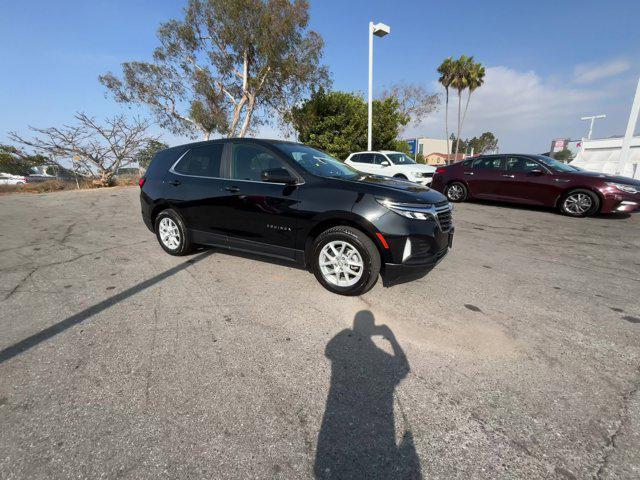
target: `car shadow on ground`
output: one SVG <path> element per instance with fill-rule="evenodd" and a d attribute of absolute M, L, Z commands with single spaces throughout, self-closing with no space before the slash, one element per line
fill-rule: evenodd
<path fill-rule="evenodd" d="M 0 364 L 55 336 L 124 300 L 152 286 L 200 261 L 209 256 L 213 252 L 204 250 L 199 254 L 192 258 L 158 274 L 77 313 L 16 343 L 0 350 Z"/>
<path fill-rule="evenodd" d="M 317 444 L 314 473 L 317 479 L 421 479 L 420 463 L 414 444 L 412 431 L 405 415 L 403 406 L 395 392 L 396 387 L 410 371 L 408 360 L 390 328 L 385 325 L 375 325 L 375 318 L 370 311 L 362 310 L 355 315 L 353 328 L 343 330 L 330 340 L 326 347 L 325 354 L 332 362 L 331 383 Z M 402 435 L 400 441 L 396 444 L 396 428 L 394 416 L 394 398 L 401 416 Z M 377 346 L 373 339 L 379 336 L 389 343 L 391 353 Z"/>
<path fill-rule="evenodd" d="M 568 218 L 573 218 L 563 214 L 557 209 L 548 207 L 520 204 L 487 200 L 479 200 L 475 199 L 473 200 L 467 200 L 467 202 L 476 204 L 485 205 L 514 210 L 535 211 L 547 213 L 565 217 Z M 608 220 L 622 220 L 630 218 L 631 214 L 622 212 L 621 213 L 601 214 L 592 215 L 590 218 L 596 218 Z"/>

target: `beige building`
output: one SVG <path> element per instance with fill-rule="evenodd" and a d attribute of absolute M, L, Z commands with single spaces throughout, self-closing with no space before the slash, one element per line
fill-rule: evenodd
<path fill-rule="evenodd" d="M 418 142 L 418 153 L 422 154 L 426 158 L 429 154 L 437 153 L 446 154 L 448 150 L 447 147 L 447 143 L 449 143 L 449 151 L 451 151 L 451 140 L 438 139 L 425 137 L 420 137 L 422 138 L 417 138 Z"/>

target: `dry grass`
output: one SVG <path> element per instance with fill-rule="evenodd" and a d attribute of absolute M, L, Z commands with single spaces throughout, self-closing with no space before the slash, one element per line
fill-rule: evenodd
<path fill-rule="evenodd" d="M 22 185 L 0 185 L 0 194 L 21 193 L 46 193 L 69 190 L 73 190 L 82 189 L 100 188 L 100 186 L 89 180 L 80 180 L 78 185 L 75 181 L 50 180 L 42 182 L 29 183 Z M 115 186 L 131 186 L 138 185 L 138 181 L 139 177 L 135 175 L 124 175 L 116 178 L 115 182 Z"/>

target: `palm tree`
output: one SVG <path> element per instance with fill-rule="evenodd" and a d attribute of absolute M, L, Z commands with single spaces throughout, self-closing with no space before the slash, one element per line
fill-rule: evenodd
<path fill-rule="evenodd" d="M 468 75 L 467 85 L 468 91 L 468 95 L 462 119 L 461 125 L 461 129 L 464 124 L 469 104 L 470 98 L 473 92 L 478 88 L 483 85 L 484 81 L 485 72 L 485 68 L 478 62 L 473 62 L 473 57 L 471 57 L 471 61 L 469 66 Z"/>
<path fill-rule="evenodd" d="M 461 117 L 461 100 L 463 91 L 468 88 L 469 83 L 471 66 L 473 63 L 473 57 L 468 57 L 462 54 L 459 59 L 454 61 L 454 72 L 451 85 L 458 93 L 458 117 L 456 141 L 455 154 L 457 156 L 459 145 L 462 122 Z"/>
<path fill-rule="evenodd" d="M 445 89 L 446 98 L 445 105 L 445 127 L 447 143 L 447 155 L 449 156 L 450 152 L 449 143 L 448 118 L 449 90 L 453 79 L 455 67 L 455 62 L 451 57 L 447 57 L 442 63 L 437 70 L 440 75 L 439 81 Z"/>

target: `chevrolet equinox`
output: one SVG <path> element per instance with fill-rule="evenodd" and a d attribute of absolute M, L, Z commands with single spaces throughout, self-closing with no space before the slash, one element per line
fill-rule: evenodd
<path fill-rule="evenodd" d="M 371 289 L 381 273 L 385 286 L 421 277 L 434 267 L 447 253 L 453 239 L 452 206 L 442 194 L 427 187 L 405 181 L 362 173 L 321 151 L 298 143 L 252 139 L 229 139 L 196 143 L 170 148 L 157 153 L 144 176 L 140 180 L 142 216 L 147 227 L 156 234 L 161 247 L 171 255 L 187 254 L 195 244 L 254 253 L 289 261 L 311 269 L 320 283 L 331 292 L 346 295 L 359 295 Z"/>

